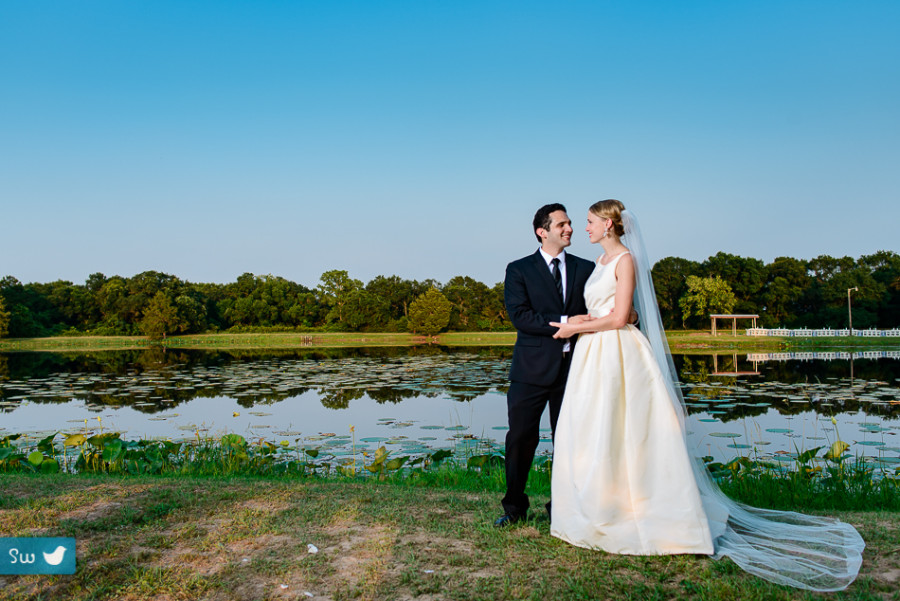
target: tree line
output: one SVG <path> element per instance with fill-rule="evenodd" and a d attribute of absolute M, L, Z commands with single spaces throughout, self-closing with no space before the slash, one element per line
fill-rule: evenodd
<path fill-rule="evenodd" d="M 278 276 L 245 273 L 228 284 L 192 283 L 164 273 L 149 270 L 129 278 L 93 273 L 83 285 L 61 280 L 49 283 L 22 283 L 10 275 L 0 280 L 0 336 L 31 337 L 72 334 L 161 336 L 218 331 L 265 331 L 270 330 L 404 332 L 432 334 L 442 331 L 499 331 L 512 329 L 503 302 L 503 283 L 488 285 L 467 276 L 456 276 L 447 282 L 406 280 L 397 276 L 378 276 L 367 283 L 351 278 L 346 270 L 324 272 L 313 289 Z M 823 256 L 808 260 L 780 257 L 770 263 L 721 252 L 701 262 L 675 257 L 663 258 L 652 267 L 652 277 L 666 328 L 707 328 L 709 313 L 759 313 L 761 325 L 768 327 L 847 327 L 847 290 L 851 288 L 854 328 L 900 326 L 900 255 L 888 250 L 856 258 Z"/>
<path fill-rule="evenodd" d="M 267 331 L 271 330 L 405 332 L 433 334 L 446 329 L 461 331 L 490 331 L 510 328 L 504 306 L 502 283 L 491 287 L 466 276 L 455 277 L 443 285 L 433 280 L 418 281 L 392 276 L 377 276 L 366 284 L 341 269 L 324 272 L 313 289 L 278 276 L 245 273 L 228 284 L 192 283 L 164 273 L 149 270 L 129 278 L 93 273 L 82 286 L 68 281 L 23 284 L 9 275 L 0 280 L 0 336 L 31 337 L 72 334 L 101 335 L 146 335 L 156 338 L 171 335 L 223 331 Z"/>
<path fill-rule="evenodd" d="M 891 328 L 900 325 L 900 255 L 891 251 L 880 251 L 860 258 L 821 256 L 808 260 L 780 257 L 767 264 L 761 260 L 720 252 L 701 263 L 671 256 L 661 260 L 651 268 L 664 325 L 670 329 L 681 327 L 696 328 L 709 327 L 709 313 L 759 314 L 761 327 L 814 328 L 844 328 L 848 326 L 848 289 L 851 295 L 853 327 L 858 329 L 873 327 Z"/>

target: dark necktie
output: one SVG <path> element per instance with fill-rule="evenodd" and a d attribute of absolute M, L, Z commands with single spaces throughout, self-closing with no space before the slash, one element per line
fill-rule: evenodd
<path fill-rule="evenodd" d="M 561 272 L 559 268 L 560 260 L 559 258 L 555 258 L 551 260 L 552 266 L 552 274 L 555 281 L 557 290 L 559 294 L 561 300 L 564 302 L 563 286 L 562 281 Z"/>

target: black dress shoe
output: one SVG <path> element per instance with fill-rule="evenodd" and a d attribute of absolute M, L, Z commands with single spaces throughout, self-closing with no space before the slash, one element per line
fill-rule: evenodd
<path fill-rule="evenodd" d="M 525 520 L 525 516 L 521 515 L 514 515 L 507 513 L 495 520 L 494 526 L 498 528 L 503 528 L 508 527 L 514 524 Z"/>

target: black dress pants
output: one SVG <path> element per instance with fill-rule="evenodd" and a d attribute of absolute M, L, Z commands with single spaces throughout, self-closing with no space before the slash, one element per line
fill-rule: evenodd
<path fill-rule="evenodd" d="M 515 517 L 524 517 L 530 505 L 528 497 L 525 493 L 528 474 L 533 463 L 536 449 L 539 443 L 539 424 L 545 408 L 549 403 L 551 430 L 554 436 L 565 388 L 572 353 L 567 353 L 555 382 L 549 387 L 535 385 L 522 382 L 511 382 L 507 395 L 509 428 L 506 438 L 505 464 L 507 491 L 501 502 L 506 513 Z"/>

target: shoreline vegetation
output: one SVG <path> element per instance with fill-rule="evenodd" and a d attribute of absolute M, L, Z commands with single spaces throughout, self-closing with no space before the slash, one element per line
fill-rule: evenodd
<path fill-rule="evenodd" d="M 328 445 L 301 438 L 256 436 L 248 438 L 232 433 L 219 436 L 203 436 L 198 429 L 195 436 L 176 441 L 169 438 L 122 439 L 119 432 L 102 430 L 98 432 L 53 433 L 40 439 L 13 433 L 0 439 L 0 474 L 25 473 L 52 475 L 117 474 L 123 476 L 241 477 L 316 478 L 351 480 L 392 480 L 442 486 L 463 482 L 500 493 L 504 491 L 503 453 L 489 445 L 456 444 L 452 447 L 417 453 L 383 446 L 374 451 L 357 447 L 355 437 L 350 454 L 333 454 Z M 900 512 L 900 469 L 896 462 L 852 455 L 852 445 L 836 437 L 833 443 L 784 455 L 778 460 L 759 456 L 756 449 L 720 463 L 710 456 L 701 459 L 724 493 L 740 501 L 762 508 L 806 510 L 864 510 L 874 508 Z M 534 491 L 549 495 L 552 456 L 542 454 L 535 458 L 529 482 Z"/>
<path fill-rule="evenodd" d="M 321 348 L 437 345 L 444 346 L 513 346 L 517 333 L 512 332 L 452 332 L 429 336 L 401 333 L 317 332 L 252 332 L 181 335 L 154 340 L 146 336 L 60 336 L 36 338 L 0 338 L 0 352 L 32 351 L 37 352 L 65 352 L 80 351 L 137 350 L 147 348 L 193 349 L 198 350 Z M 842 351 L 876 349 L 900 349 L 900 338 L 831 337 L 827 338 L 768 337 L 722 334 L 715 336 L 704 330 L 675 330 L 666 333 L 672 352 L 694 354 L 726 352 Z"/>

